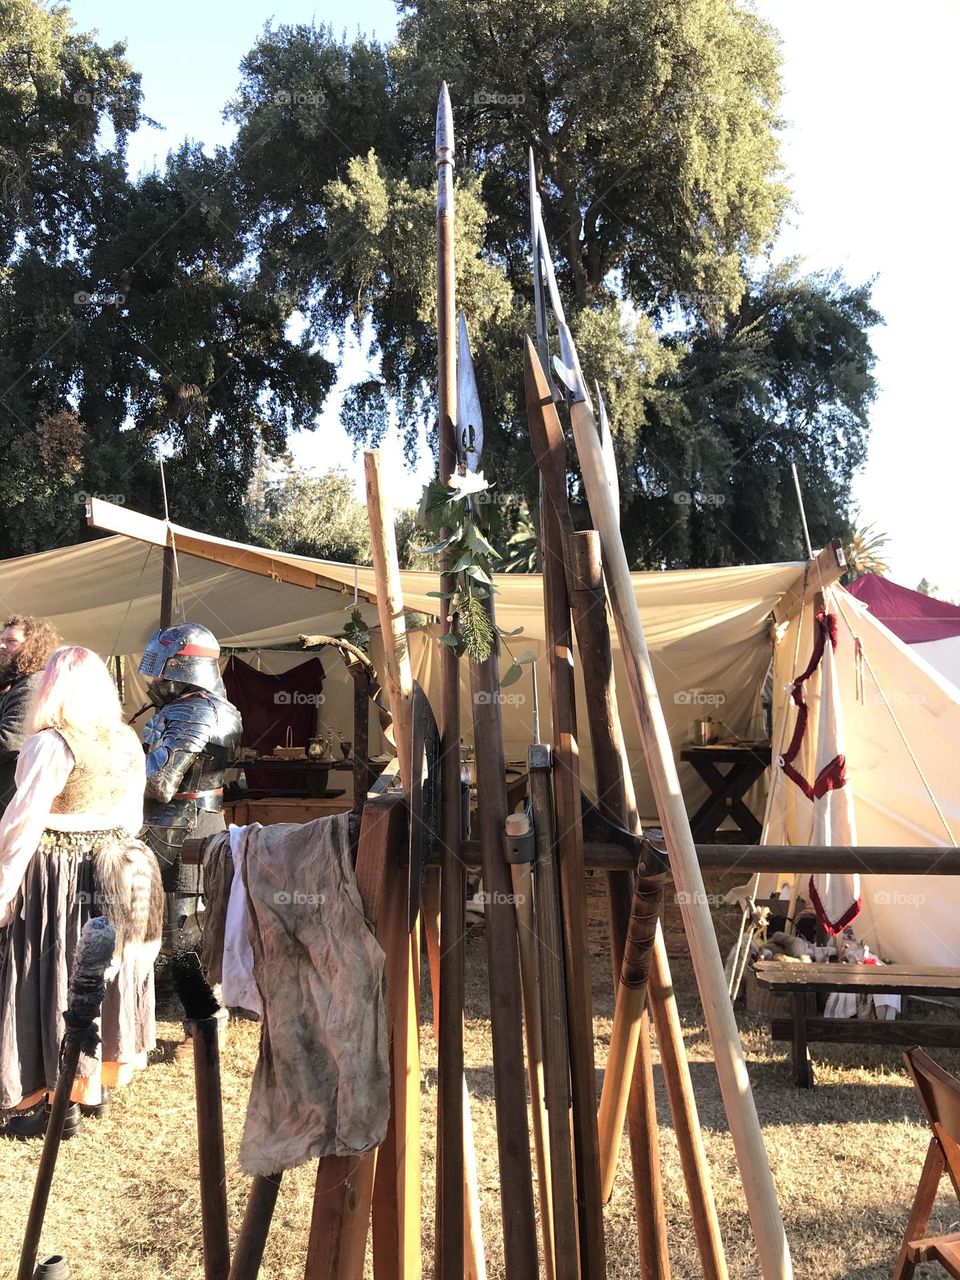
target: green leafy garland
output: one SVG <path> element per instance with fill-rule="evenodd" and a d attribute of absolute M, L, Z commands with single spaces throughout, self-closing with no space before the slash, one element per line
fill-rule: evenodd
<path fill-rule="evenodd" d="M 481 663 L 500 653 L 502 644 L 512 657 L 511 666 L 499 681 L 502 688 L 521 678 L 523 665 L 534 661 L 535 655 L 529 650 L 515 657 L 505 641 L 522 633 L 522 626 L 508 633 L 491 623 L 487 605 L 496 590 L 493 583 L 493 563 L 501 559 L 492 542 L 500 526 L 500 510 L 481 472 L 452 476 L 449 486 L 436 478 L 424 486 L 417 521 L 426 532 L 439 540 L 434 545 L 420 549 L 422 554 L 444 556 L 455 581 L 453 592 L 429 592 L 430 596 L 444 601 L 452 624 L 450 631 L 440 637 L 440 642 L 454 649 L 458 656 L 466 655 Z"/>

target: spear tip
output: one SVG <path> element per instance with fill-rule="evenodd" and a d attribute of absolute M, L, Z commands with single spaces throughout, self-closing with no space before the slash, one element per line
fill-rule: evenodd
<path fill-rule="evenodd" d="M 452 109 L 448 87 L 445 80 L 441 85 L 437 106 L 435 144 L 437 153 L 447 152 L 452 159 L 454 144 L 454 139 Z"/>

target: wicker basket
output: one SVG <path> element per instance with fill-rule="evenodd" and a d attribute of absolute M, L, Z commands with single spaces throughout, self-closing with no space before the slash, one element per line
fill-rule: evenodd
<path fill-rule="evenodd" d="M 293 734 L 292 727 L 288 726 L 286 733 L 286 745 L 275 747 L 273 754 L 274 758 L 288 760 L 302 760 L 307 758 L 305 748 L 301 746 L 297 746 L 293 745 Z"/>
<path fill-rule="evenodd" d="M 759 984 L 753 966 L 749 964 L 745 971 L 742 986 L 747 1011 L 770 1017 L 792 1018 L 793 1013 L 793 994 L 776 995 Z M 805 996 L 808 1014 L 816 1016 L 816 992 L 808 992 Z"/>

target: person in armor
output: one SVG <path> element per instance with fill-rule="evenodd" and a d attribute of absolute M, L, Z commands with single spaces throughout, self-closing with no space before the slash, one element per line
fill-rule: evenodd
<path fill-rule="evenodd" d="M 186 622 L 157 631 L 148 641 L 138 670 L 149 679 L 148 695 L 157 710 L 144 729 L 143 744 L 146 755 L 146 785 L 142 839 L 157 856 L 172 918 L 181 945 L 195 943 L 187 926 L 199 907 L 199 868 L 183 866 L 180 852 L 187 837 L 203 837 L 224 829 L 222 810 L 224 773 L 234 747 L 240 742 L 242 724 L 238 710 L 228 701 L 219 668 L 219 645 L 212 632 L 202 625 Z"/>

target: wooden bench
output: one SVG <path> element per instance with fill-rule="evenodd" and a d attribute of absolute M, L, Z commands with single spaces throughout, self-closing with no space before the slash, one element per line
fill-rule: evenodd
<path fill-rule="evenodd" d="M 810 993 L 894 994 L 899 996 L 960 997 L 960 969 L 930 966 L 847 964 L 784 964 L 777 961 L 759 961 L 754 968 L 758 984 L 773 994 L 792 997 L 793 1019 L 772 1019 L 771 1032 L 774 1041 L 791 1041 L 795 1083 L 800 1087 L 812 1088 L 814 1079 L 808 1052 L 808 1042 L 891 1044 L 906 1046 L 925 1045 L 960 1048 L 960 1022 L 828 1018 L 808 1015 L 806 995 Z"/>

